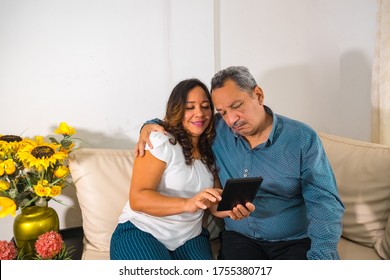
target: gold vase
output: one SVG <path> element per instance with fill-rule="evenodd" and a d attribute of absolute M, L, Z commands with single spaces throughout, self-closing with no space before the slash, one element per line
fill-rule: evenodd
<path fill-rule="evenodd" d="M 46 206 L 30 206 L 22 209 L 20 214 L 16 216 L 13 226 L 14 238 L 17 247 L 19 251 L 22 250 L 23 254 L 27 258 L 33 258 L 35 254 L 35 242 L 41 234 L 45 233 L 52 230 L 59 232 L 59 220 L 58 215 L 54 209 L 50 207 Z"/>

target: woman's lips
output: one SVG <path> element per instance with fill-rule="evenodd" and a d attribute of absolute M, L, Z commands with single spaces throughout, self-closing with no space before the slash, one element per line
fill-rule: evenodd
<path fill-rule="evenodd" d="M 205 122 L 203 121 L 195 121 L 197 122 L 192 122 L 193 125 L 198 127 L 202 127 L 203 126 Z"/>

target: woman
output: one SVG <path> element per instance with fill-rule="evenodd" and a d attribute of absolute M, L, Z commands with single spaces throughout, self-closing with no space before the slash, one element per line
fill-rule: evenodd
<path fill-rule="evenodd" d="M 110 254 L 110 259 L 212 259 L 208 230 L 202 228 L 202 219 L 204 210 L 218 203 L 221 199 L 221 190 L 213 188 L 216 174 L 211 148 L 211 143 L 214 137 L 213 108 L 210 94 L 206 86 L 200 81 L 196 79 L 189 79 L 181 82 L 174 88 L 169 98 L 166 109 L 166 114 L 162 125 L 168 133 L 152 132 L 150 138 L 153 148 L 147 146 L 145 156 L 136 158 L 134 164 L 129 199 L 119 219 L 119 223 L 113 234 L 111 241 Z"/>

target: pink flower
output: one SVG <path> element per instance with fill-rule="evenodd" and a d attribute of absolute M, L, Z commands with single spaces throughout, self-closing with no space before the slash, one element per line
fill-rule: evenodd
<path fill-rule="evenodd" d="M 17 251 L 13 242 L 12 241 L 8 242 L 4 240 L 3 240 L 1 241 L 0 242 L 0 260 L 13 260 L 15 259 L 17 255 Z"/>
<path fill-rule="evenodd" d="M 56 256 L 61 250 L 63 246 L 63 240 L 61 236 L 58 232 L 54 231 L 50 231 L 39 236 L 39 237 L 35 244 L 35 249 L 37 253 L 38 256 L 43 259 L 50 259 Z"/>

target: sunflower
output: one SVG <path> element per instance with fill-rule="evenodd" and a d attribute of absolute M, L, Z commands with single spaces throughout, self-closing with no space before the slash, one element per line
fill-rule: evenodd
<path fill-rule="evenodd" d="M 29 168 L 34 168 L 39 171 L 46 170 L 50 167 L 54 166 L 58 162 L 63 162 L 67 158 L 68 154 L 62 150 L 60 152 L 61 145 L 54 143 L 49 143 L 45 142 L 42 136 L 35 137 L 36 141 L 29 140 L 26 145 L 25 145 L 18 151 L 17 156 L 23 163 L 23 164 Z"/>
<path fill-rule="evenodd" d="M 0 150 L 6 154 L 1 156 L 5 156 L 7 154 L 16 152 L 23 143 L 23 139 L 19 136 L 13 135 L 1 135 L 0 138 Z"/>

